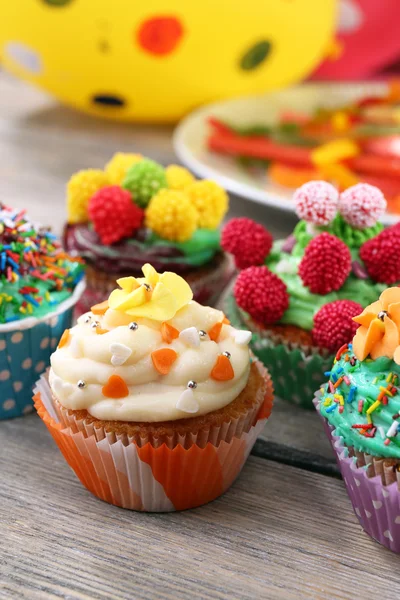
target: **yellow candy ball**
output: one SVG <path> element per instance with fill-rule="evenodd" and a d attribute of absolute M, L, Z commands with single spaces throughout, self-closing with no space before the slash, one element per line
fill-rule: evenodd
<path fill-rule="evenodd" d="M 213 181 L 209 180 L 200 180 L 188 186 L 185 190 L 189 197 L 192 204 L 196 209 L 198 213 L 198 220 L 197 224 L 199 228 L 215 229 L 219 226 L 229 207 L 229 199 L 227 194 L 223 188 Z"/>
<path fill-rule="evenodd" d="M 161 237 L 170 241 L 183 242 L 191 238 L 196 229 L 196 224 L 198 219 L 198 215 L 196 210 L 185 193 L 178 190 L 161 189 L 151 200 L 146 210 L 146 226 L 152 230 Z"/>
<path fill-rule="evenodd" d="M 109 178 L 111 184 L 116 185 L 120 185 L 125 177 L 127 170 L 134 164 L 140 161 L 144 157 L 140 154 L 132 153 L 128 153 L 116 152 L 112 157 L 109 162 L 105 166 L 105 172 Z"/>
<path fill-rule="evenodd" d="M 185 168 L 181 166 L 172 164 L 165 168 L 165 171 L 167 180 L 168 188 L 176 190 L 183 190 L 195 181 L 195 177 Z"/>
<path fill-rule="evenodd" d="M 68 222 L 72 224 L 83 223 L 89 221 L 88 212 L 88 204 L 91 197 L 100 189 L 110 184 L 110 180 L 102 170 L 89 169 L 77 172 L 71 177 L 67 185 L 67 212 Z"/>

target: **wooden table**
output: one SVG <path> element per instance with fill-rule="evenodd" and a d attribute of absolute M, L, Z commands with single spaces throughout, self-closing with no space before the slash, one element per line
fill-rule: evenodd
<path fill-rule="evenodd" d="M 36 414 L 0 423 L 0 598 L 63 599 L 255 599 L 399 599 L 397 567 L 400 559 L 371 540 L 361 531 L 336 468 L 332 452 L 316 415 L 278 401 L 269 422 L 238 480 L 223 497 L 202 508 L 175 514 L 137 514 L 105 504 L 88 494 L 68 467 Z M 70 174 L 81 168 L 103 166 L 115 150 L 139 151 L 167 164 L 175 160 L 171 144 L 171 128 L 101 122 L 59 106 L 44 95 L 3 75 L 0 79 L 0 162 L 1 200 L 29 209 L 31 216 L 60 230 L 65 217 L 64 186 Z M 232 198 L 231 215 L 248 215 L 265 222 L 276 237 L 289 233 L 295 221 L 289 216 Z"/>

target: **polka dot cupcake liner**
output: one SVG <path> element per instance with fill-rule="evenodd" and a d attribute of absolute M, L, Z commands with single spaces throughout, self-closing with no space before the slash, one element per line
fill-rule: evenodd
<path fill-rule="evenodd" d="M 254 331 L 250 346 L 251 350 L 264 364 L 268 369 L 274 385 L 275 395 L 287 401 L 307 409 L 313 409 L 312 397 L 316 386 L 324 381 L 324 372 L 330 370 L 334 357 L 330 355 L 321 355 L 317 348 L 301 346 L 282 342 L 282 339 L 277 336 L 270 335 L 265 332 L 261 333 Z M 243 319 L 232 295 L 229 295 L 225 300 L 223 310 L 234 327 L 248 329 Z"/>
<path fill-rule="evenodd" d="M 65 329 L 70 327 L 72 322 L 74 306 L 83 292 L 85 286 L 82 281 L 69 299 L 59 305 L 56 311 L 41 318 L 27 318 L 17 322 L 0 325 L 0 419 L 7 419 L 27 414 L 33 410 L 32 389 L 39 375 L 45 371 L 49 364 L 50 356 L 56 347 L 61 336 Z"/>
<path fill-rule="evenodd" d="M 368 471 L 365 466 L 357 467 L 356 457 L 349 455 L 349 449 L 343 444 L 343 438 L 335 435 L 335 430 L 320 413 L 319 404 L 320 393 L 316 393 L 314 400 L 314 405 L 323 423 L 326 433 L 330 440 L 350 499 L 355 513 L 363 529 L 376 541 L 395 553 L 400 553 L 400 493 L 399 484 L 396 480 L 388 485 L 383 485 L 381 475 L 368 476 Z"/>

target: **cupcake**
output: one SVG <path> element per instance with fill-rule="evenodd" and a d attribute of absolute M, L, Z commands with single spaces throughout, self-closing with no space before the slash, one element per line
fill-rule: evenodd
<path fill-rule="evenodd" d="M 0 419 L 16 417 L 32 410 L 32 389 L 38 375 L 45 370 L 49 363 L 50 354 L 57 344 L 64 330 L 69 327 L 72 321 L 72 311 L 84 288 L 83 278 L 83 267 L 80 260 L 72 258 L 63 251 L 60 244 L 50 230 L 30 221 L 23 210 L 13 209 L 0 203 Z"/>
<path fill-rule="evenodd" d="M 51 357 L 51 371 L 38 382 L 35 406 L 67 461 L 82 482 L 93 494 L 106 501 L 125 508 L 147 511 L 170 511 L 190 508 L 209 502 L 224 492 L 238 475 L 258 435 L 263 428 L 272 408 L 272 385 L 264 366 L 252 357 L 248 348 L 251 332 L 234 330 L 221 311 L 203 306 L 192 300 L 192 292 L 188 284 L 177 274 L 168 271 L 159 275 L 151 265 L 145 264 L 142 278 L 128 277 L 118 280 L 119 288 L 114 290 L 107 300 L 80 317 L 76 326 L 64 333 L 57 349 Z"/>
<path fill-rule="evenodd" d="M 234 255 L 236 264 L 240 270 L 233 292 L 226 300 L 225 312 L 235 326 L 248 328 L 254 333 L 251 346 L 254 352 L 269 368 L 277 396 L 311 409 L 312 390 L 323 378 L 324 371 L 328 370 L 336 350 L 355 333 L 355 324 L 351 319 L 377 297 L 387 286 L 400 281 L 400 229 L 397 225 L 385 230 L 378 220 L 385 209 L 386 203 L 382 194 L 377 188 L 364 184 L 359 184 L 344 191 L 340 196 L 333 186 L 324 182 L 309 182 L 297 190 L 294 196 L 297 213 L 301 219 L 288 239 L 273 242 L 272 237 L 262 226 L 247 219 L 234 219 L 227 224 L 222 235 L 222 247 Z"/>
<path fill-rule="evenodd" d="M 221 251 L 219 226 L 228 208 L 228 196 L 222 188 L 212 181 L 196 181 L 189 171 L 177 165 L 163 166 L 140 155 L 117 153 L 109 162 L 103 171 L 91 169 L 79 172 L 72 176 L 67 187 L 68 222 L 65 229 L 65 245 L 68 251 L 83 258 L 87 264 L 87 290 L 82 303 L 81 312 L 88 310 L 94 303 L 98 303 L 112 291 L 116 279 L 128 275 L 140 276 L 141 266 L 149 260 L 159 271 L 167 269 L 184 277 L 193 289 L 195 300 L 213 305 L 233 274 L 232 261 Z"/>
<path fill-rule="evenodd" d="M 332 367 L 326 374 L 329 379 L 316 396 L 314 402 L 333 446 L 355 512 L 362 526 L 370 536 L 393 551 L 400 552 L 400 385 L 400 288 L 392 287 L 385 290 L 376 301 L 353 319 L 359 326 L 351 343 L 343 345 L 338 351 Z"/>

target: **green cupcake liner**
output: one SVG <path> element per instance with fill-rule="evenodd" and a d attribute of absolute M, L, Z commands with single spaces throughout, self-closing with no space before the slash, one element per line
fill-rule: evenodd
<path fill-rule="evenodd" d="M 307 353 L 299 348 L 290 348 L 287 344 L 277 343 L 266 335 L 262 336 L 254 331 L 250 346 L 251 350 L 264 364 L 268 369 L 272 378 L 276 395 L 287 401 L 307 409 L 314 409 L 313 400 L 315 388 L 325 381 L 324 372 L 330 370 L 334 357 L 333 355 L 322 356 L 316 353 Z M 224 311 L 233 326 L 239 329 L 248 328 L 241 315 L 233 296 L 229 294 L 224 301 Z"/>

